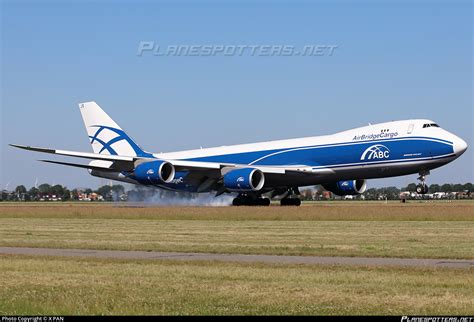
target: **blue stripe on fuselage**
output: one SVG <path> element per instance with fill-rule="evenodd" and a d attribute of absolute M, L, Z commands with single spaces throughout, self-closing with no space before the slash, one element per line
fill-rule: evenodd
<path fill-rule="evenodd" d="M 359 142 L 347 142 L 335 144 L 329 144 L 260 151 L 255 151 L 213 156 L 193 158 L 187 160 L 198 161 L 228 163 L 262 165 L 292 165 L 325 166 L 345 164 L 368 164 L 384 160 L 415 160 L 432 158 L 453 153 L 453 149 L 452 142 L 435 138 L 421 137 L 404 137 L 406 138 L 387 139 Z M 365 151 L 374 145 L 381 145 L 389 151 L 387 153 L 379 155 L 379 153 L 367 153 L 367 155 L 372 155 L 372 159 L 367 157 L 362 161 L 361 158 Z"/>
<path fill-rule="evenodd" d="M 311 166 L 315 169 L 322 168 L 340 169 L 368 165 L 390 166 L 410 162 L 425 162 L 431 160 L 437 160 L 454 157 L 452 142 L 430 138 L 407 138 L 367 141 L 369 142 L 349 142 L 337 144 L 329 144 L 314 146 L 297 147 L 286 149 L 259 151 L 195 158 L 188 160 L 199 161 L 259 165 L 304 165 Z M 187 181 L 188 171 L 177 172 L 173 183 L 159 185 L 160 187 L 172 190 L 187 191 L 194 192 L 198 187 Z"/>

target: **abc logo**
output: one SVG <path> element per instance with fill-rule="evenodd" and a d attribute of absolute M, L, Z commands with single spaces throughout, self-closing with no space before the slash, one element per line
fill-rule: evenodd
<path fill-rule="evenodd" d="M 390 154 L 390 151 L 386 146 L 378 144 L 379 145 L 375 145 L 371 146 L 364 151 L 361 157 L 361 160 L 372 160 L 385 159 L 389 158 Z"/>

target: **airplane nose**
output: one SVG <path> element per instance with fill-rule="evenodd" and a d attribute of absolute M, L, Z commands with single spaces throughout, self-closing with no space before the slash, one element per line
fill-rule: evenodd
<path fill-rule="evenodd" d="M 459 156 L 460 155 L 464 153 L 467 149 L 468 146 L 466 142 L 462 139 L 458 137 L 457 136 L 455 141 L 454 139 L 454 153 Z"/>

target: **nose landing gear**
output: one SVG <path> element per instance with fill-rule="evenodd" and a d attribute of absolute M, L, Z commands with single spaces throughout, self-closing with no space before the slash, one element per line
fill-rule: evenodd
<path fill-rule="evenodd" d="M 424 194 L 428 193 L 428 186 L 425 181 L 426 180 L 426 176 L 430 174 L 430 173 L 427 169 L 426 171 L 422 171 L 418 174 L 421 175 L 416 179 L 420 180 L 420 184 L 416 186 L 416 192 L 419 194 Z"/>

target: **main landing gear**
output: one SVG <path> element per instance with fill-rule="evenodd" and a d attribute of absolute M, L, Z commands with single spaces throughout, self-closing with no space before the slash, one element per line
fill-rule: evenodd
<path fill-rule="evenodd" d="M 300 206 L 301 204 L 301 199 L 295 196 L 299 196 L 301 194 L 298 188 L 299 187 L 292 187 L 287 190 L 287 191 L 284 197 L 280 201 L 280 205 L 283 206 Z"/>
<path fill-rule="evenodd" d="M 270 204 L 270 199 L 268 198 L 257 197 L 249 195 L 245 195 L 241 194 L 240 195 L 233 199 L 233 203 L 231 203 L 235 206 L 269 206 Z"/>
<path fill-rule="evenodd" d="M 428 186 L 425 181 L 426 180 L 426 176 L 430 174 L 431 173 L 427 170 L 419 173 L 420 176 L 416 179 L 420 180 L 420 185 L 419 183 L 416 187 L 416 193 L 419 194 L 424 194 L 428 193 Z"/>
<path fill-rule="evenodd" d="M 237 197 L 233 199 L 232 206 L 270 206 L 270 198 L 266 198 L 254 193 L 240 193 Z M 281 188 L 275 191 L 271 194 L 271 198 L 278 196 L 283 197 L 280 201 L 281 206 L 301 206 L 301 200 L 294 195 L 301 195 L 297 187 L 292 187 L 290 188 Z"/>
<path fill-rule="evenodd" d="M 280 200 L 280 205 L 283 206 L 300 206 L 301 204 L 301 199 L 297 198 L 284 198 Z"/>

